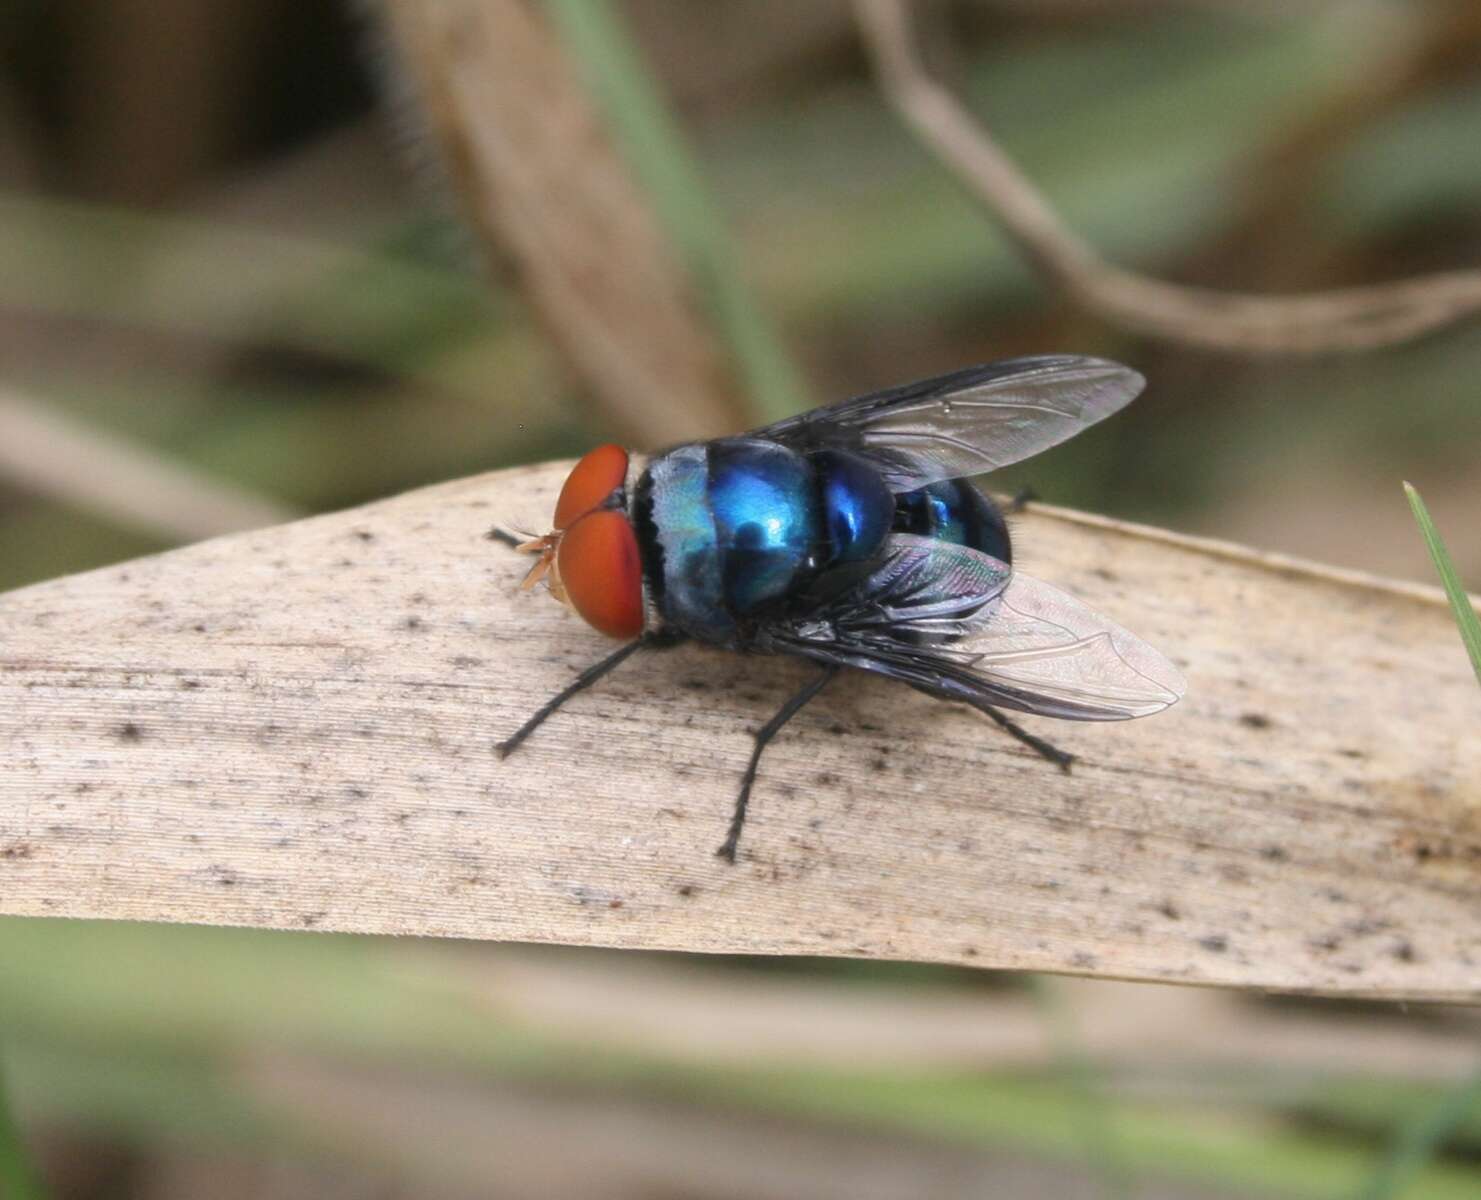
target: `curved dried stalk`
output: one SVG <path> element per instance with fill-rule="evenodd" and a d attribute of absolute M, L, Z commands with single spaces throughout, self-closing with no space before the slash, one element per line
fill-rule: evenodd
<path fill-rule="evenodd" d="M 900 0 L 854 0 L 858 24 L 875 59 L 881 87 L 907 124 L 970 188 L 1041 272 L 1066 289 L 1079 303 L 1130 331 L 1206 347 L 1249 353 L 1314 353 L 1370 349 L 1408 340 L 1481 313 L 1481 270 L 1455 270 L 1384 284 L 1289 297 L 1232 293 L 1172 284 L 1114 266 L 1066 224 L 985 129 L 951 93 L 927 74 L 913 46 L 907 6 Z"/>
<path fill-rule="evenodd" d="M 230 532 L 276 524 L 295 516 L 291 507 L 259 496 L 65 416 L 13 390 L 0 386 L 0 479 L 96 513 L 106 519 L 172 541 L 189 542 Z"/>
<path fill-rule="evenodd" d="M 553 30 L 530 0 L 396 0 L 383 7 L 457 201 L 493 262 L 511 264 L 536 311 L 616 430 L 643 444 L 711 435 L 749 423 L 726 375 L 723 358 L 676 256 Z"/>

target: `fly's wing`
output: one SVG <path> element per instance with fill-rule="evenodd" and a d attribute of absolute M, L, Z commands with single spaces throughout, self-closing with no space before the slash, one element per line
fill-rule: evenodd
<path fill-rule="evenodd" d="M 822 611 L 799 620 L 769 625 L 763 636 L 763 648 L 834 664 L 879 672 L 938 696 L 984 707 L 1004 707 L 1066 719 L 1117 720 L 1153 714 L 1176 702 L 1186 689 L 1179 671 L 1150 646 L 1061 591 L 1013 571 L 1005 564 L 971 548 L 910 535 L 893 535 L 880 567 Z"/>
<path fill-rule="evenodd" d="M 803 449 L 842 448 L 862 455 L 878 465 L 893 491 L 908 491 L 936 481 L 980 474 L 1031 457 L 1119 410 L 1143 390 L 1144 378 L 1128 368 L 1105 360 L 1076 356 L 1039 356 L 1002 361 L 867 395 L 780 421 L 751 433 Z"/>

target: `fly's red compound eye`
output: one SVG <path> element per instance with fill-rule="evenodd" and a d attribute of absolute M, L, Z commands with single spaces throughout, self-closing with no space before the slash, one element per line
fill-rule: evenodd
<path fill-rule="evenodd" d="M 635 638 L 643 629 L 642 574 L 636 535 L 625 514 L 614 510 L 597 510 L 582 517 L 563 532 L 557 553 L 556 569 L 562 586 L 572 607 L 589 624 L 602 633 L 619 638 Z"/>
<path fill-rule="evenodd" d="M 600 506 L 612 492 L 625 484 L 628 465 L 628 454 L 623 448 L 614 444 L 607 444 L 595 448 L 579 460 L 564 484 L 555 509 L 554 529 L 564 530 L 590 511 Z"/>

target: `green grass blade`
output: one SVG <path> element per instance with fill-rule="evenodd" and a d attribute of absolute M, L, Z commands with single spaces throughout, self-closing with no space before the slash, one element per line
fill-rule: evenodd
<path fill-rule="evenodd" d="M 1477 678 L 1481 683 L 1481 619 L 1474 608 L 1445 546 L 1418 491 L 1406 481 L 1403 486 L 1433 561 L 1439 574 Z"/>
<path fill-rule="evenodd" d="M 3 1071 L 0 1071 L 0 1196 L 8 1200 L 43 1200 L 44 1194 L 38 1179 L 31 1167 L 8 1102 Z"/>
<path fill-rule="evenodd" d="M 1385 1159 L 1359 1194 L 1359 1200 L 1395 1200 L 1404 1194 L 1421 1170 L 1427 1166 L 1442 1143 L 1465 1122 L 1481 1102 L 1481 1072 L 1445 1096 L 1402 1128 Z M 1411 500 L 1419 506 L 1416 511 L 1422 511 L 1422 505 L 1413 489 L 1409 488 Z M 1427 515 L 1420 520 L 1423 526 L 1427 520 Z"/>
<path fill-rule="evenodd" d="M 1082 1051 L 1072 1015 L 1059 990 L 1058 981 L 1048 976 L 1030 976 L 1030 987 L 1047 1029 L 1054 1054 L 1056 1073 L 1060 1076 L 1071 1099 L 1089 1167 L 1096 1175 L 1106 1200 L 1131 1200 L 1137 1189 L 1117 1136 L 1111 1102 L 1101 1088 L 1096 1067 Z"/>
<path fill-rule="evenodd" d="M 659 93 L 640 54 L 609 0 L 547 0 L 547 7 L 613 127 L 627 159 L 653 203 L 661 221 L 678 248 L 730 352 L 757 410 L 768 419 L 809 407 L 806 389 L 785 348 L 755 301 L 741 271 L 723 221 L 677 125 Z"/>

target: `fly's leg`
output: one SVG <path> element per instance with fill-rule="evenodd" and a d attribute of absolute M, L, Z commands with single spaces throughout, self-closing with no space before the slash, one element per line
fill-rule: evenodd
<path fill-rule="evenodd" d="M 499 526 L 494 526 L 488 530 L 484 536 L 486 540 L 498 542 L 512 549 L 516 549 L 531 539 L 518 537 L 509 531 Z"/>
<path fill-rule="evenodd" d="M 1023 512 L 1030 503 L 1041 498 L 1032 487 L 1026 485 L 1018 490 L 1003 507 L 1002 511 L 1007 515 L 1016 515 Z"/>
<path fill-rule="evenodd" d="M 746 819 L 749 795 L 755 780 L 761 756 L 766 746 L 788 721 L 820 692 L 839 670 L 837 666 L 827 666 L 822 674 L 791 697 L 773 717 L 754 734 L 755 745 L 739 791 L 733 815 L 725 841 L 716 852 L 717 856 L 733 864 L 736 860 L 737 845 Z"/>
<path fill-rule="evenodd" d="M 1059 749 L 1049 742 L 1033 734 L 1005 716 L 994 708 L 983 705 L 977 707 L 1007 733 L 1032 749 L 1044 758 L 1059 767 L 1062 772 L 1068 774 L 1075 759 L 1074 755 Z"/>
<path fill-rule="evenodd" d="M 540 708 L 512 735 L 495 746 L 496 755 L 502 759 L 514 750 L 537 728 L 565 702 L 600 679 L 641 648 L 671 644 L 650 636 L 644 636 L 626 644 L 604 659 L 583 671 L 574 681 Z"/>

